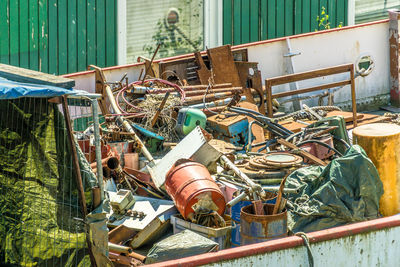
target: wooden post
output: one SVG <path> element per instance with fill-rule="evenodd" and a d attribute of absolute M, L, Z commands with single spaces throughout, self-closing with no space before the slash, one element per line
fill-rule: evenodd
<path fill-rule="evenodd" d="M 354 65 L 351 65 L 350 70 L 351 89 L 352 103 L 353 121 L 354 128 L 357 127 L 357 116 L 356 101 L 355 86 L 354 69 Z"/>

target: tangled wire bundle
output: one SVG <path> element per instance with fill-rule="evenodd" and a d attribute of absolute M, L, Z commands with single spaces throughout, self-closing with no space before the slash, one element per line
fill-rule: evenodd
<path fill-rule="evenodd" d="M 179 140 L 178 134 L 175 132 L 176 119 L 173 118 L 174 107 L 178 106 L 182 106 L 182 102 L 180 97 L 176 96 L 170 95 L 163 109 L 161 111 L 155 128 L 151 128 L 151 121 L 154 116 L 159 108 L 160 104 L 164 97 L 164 95 L 147 95 L 145 100 L 138 105 L 141 109 L 141 113 L 145 114 L 142 120 L 142 125 L 144 128 L 156 133 L 161 136 L 165 138 L 166 140 L 174 142 Z"/>

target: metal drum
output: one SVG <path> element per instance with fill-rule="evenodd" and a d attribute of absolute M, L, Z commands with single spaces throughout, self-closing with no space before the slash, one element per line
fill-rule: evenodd
<path fill-rule="evenodd" d="M 205 166 L 196 162 L 188 160 L 178 160 L 174 167 L 167 173 L 165 184 L 166 191 L 171 197 L 182 216 L 186 219 L 190 219 L 194 214 L 193 208 L 197 205 L 205 206 L 209 209 L 217 212 L 221 215 L 224 213 L 226 204 L 224 196 L 222 192 L 216 183 L 211 177 L 210 174 Z"/>
<path fill-rule="evenodd" d="M 249 205 L 242 208 L 241 213 L 241 245 L 244 245 L 258 243 L 273 239 L 279 238 L 287 236 L 287 211 L 273 215 L 254 215 L 254 205 Z M 273 204 L 264 204 L 264 208 L 265 214 L 272 214 L 274 206 Z"/>

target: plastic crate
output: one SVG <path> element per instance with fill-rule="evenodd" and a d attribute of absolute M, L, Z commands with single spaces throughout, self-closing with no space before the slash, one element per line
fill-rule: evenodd
<path fill-rule="evenodd" d="M 175 234 L 187 229 L 188 229 L 210 239 L 218 243 L 220 249 L 231 248 L 231 229 L 232 229 L 230 217 L 224 214 L 224 218 L 227 226 L 222 228 L 212 228 L 203 226 L 193 223 L 184 220 L 178 213 L 177 215 L 171 215 L 171 223 L 173 227 L 173 233 Z"/>

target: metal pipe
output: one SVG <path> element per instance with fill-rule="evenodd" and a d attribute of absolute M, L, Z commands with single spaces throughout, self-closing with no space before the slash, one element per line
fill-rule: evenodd
<path fill-rule="evenodd" d="M 97 99 L 91 99 L 92 111 L 93 122 L 94 132 L 94 138 L 95 150 L 96 160 L 97 172 L 98 186 L 100 189 L 100 201 L 104 200 L 104 192 L 103 175 L 101 153 L 101 148 L 100 127 L 98 113 L 98 104 Z"/>
<path fill-rule="evenodd" d="M 123 125 L 127 132 L 133 133 L 132 137 L 133 136 L 134 141 L 138 143 L 142 153 L 149 161 L 149 167 L 153 167 L 155 165 L 154 160 L 154 159 L 150 153 L 144 145 L 140 138 L 138 137 L 133 128 L 129 123 L 129 122 L 125 120 L 123 115 L 121 115 L 122 113 L 119 109 L 117 105 L 111 89 L 109 85 L 105 85 L 105 90 L 108 98 L 113 109 L 115 114 L 119 114 L 120 115 L 115 118 Z"/>
<path fill-rule="evenodd" d="M 238 168 L 237 168 L 235 164 L 230 161 L 225 155 L 222 155 L 221 158 L 233 172 L 246 183 L 250 188 L 249 188 L 251 192 L 249 193 L 256 193 L 260 194 L 260 197 L 265 197 L 265 193 L 262 188 L 261 185 L 255 183 L 244 173 Z"/>
<path fill-rule="evenodd" d="M 224 106 L 230 103 L 231 100 L 232 102 L 232 98 L 226 98 L 226 99 L 215 101 L 209 103 L 205 103 L 195 104 L 188 106 L 191 108 L 203 109 L 205 107 L 209 108 L 214 107 Z M 246 97 L 244 96 L 242 96 L 240 100 L 241 101 L 247 100 L 246 99 Z"/>
<path fill-rule="evenodd" d="M 109 250 L 114 252 L 119 253 L 129 254 L 133 251 L 130 247 L 119 245 L 109 242 L 108 243 Z"/>

